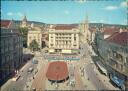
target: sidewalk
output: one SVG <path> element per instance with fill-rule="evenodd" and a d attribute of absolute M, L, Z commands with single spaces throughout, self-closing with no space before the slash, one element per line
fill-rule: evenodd
<path fill-rule="evenodd" d="M 47 61 L 42 60 L 42 56 L 41 56 L 40 52 L 35 52 L 35 56 L 34 59 L 38 60 L 37 70 L 39 71 L 34 75 L 34 76 L 35 79 L 32 79 L 34 78 L 30 78 L 31 80 L 30 82 L 28 78 L 28 80 L 26 86 L 25 85 L 24 90 L 31 90 L 32 84 L 35 82 L 33 81 L 36 79 L 42 67 L 44 65 L 44 61 L 45 62 Z M 27 86 L 28 86 L 28 87 L 27 88 Z"/>
<path fill-rule="evenodd" d="M 46 60 L 44 64 L 43 62 L 43 66 L 42 64 L 41 68 L 37 74 L 32 84 L 31 89 L 34 88 L 38 89 L 36 90 L 40 90 L 44 91 L 45 90 L 46 76 L 47 75 L 45 75 L 49 64 L 47 62 L 46 64 Z"/>
<path fill-rule="evenodd" d="M 118 90 L 120 89 L 115 87 L 109 82 L 109 78 L 106 76 L 102 74 L 98 71 L 99 70 L 95 68 L 96 70 L 94 71 L 98 74 L 97 75 L 100 79 L 106 86 L 108 88 L 110 89 L 108 90 Z"/>
<path fill-rule="evenodd" d="M 105 85 L 108 89 L 109 87 L 109 90 L 118 90 L 120 89 L 115 87 L 109 82 L 109 78 L 106 76 L 100 73 L 98 69 L 97 69 L 95 64 L 94 68 L 97 74 L 100 79 Z M 92 46 L 90 46 L 87 44 L 90 50 L 90 52 L 91 52 L 95 55 L 96 54 L 93 49 Z"/>

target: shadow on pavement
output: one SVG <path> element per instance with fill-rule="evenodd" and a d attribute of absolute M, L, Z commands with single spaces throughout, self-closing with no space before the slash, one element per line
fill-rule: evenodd
<path fill-rule="evenodd" d="M 21 64 L 19 65 L 17 69 L 19 70 L 20 69 L 29 61 L 35 56 L 32 54 L 23 54 L 23 60 Z M 14 77 L 15 73 L 14 70 L 9 74 L 7 75 L 5 79 L 2 79 L 2 82 L 0 79 L 0 89 L 1 87 L 1 86 L 5 84 L 7 81 L 13 77 Z"/>

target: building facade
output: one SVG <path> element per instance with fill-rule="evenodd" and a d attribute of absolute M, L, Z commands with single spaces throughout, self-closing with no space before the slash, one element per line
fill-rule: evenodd
<path fill-rule="evenodd" d="M 79 48 L 79 29 L 77 27 L 68 25 L 63 26 L 59 25 L 61 26 L 51 26 L 51 28 L 49 30 L 49 51 L 50 53 L 54 52 L 61 53 L 72 53 L 76 51 L 77 52 Z"/>
<path fill-rule="evenodd" d="M 35 30 L 33 29 L 28 31 L 27 42 L 27 46 L 29 47 L 31 42 L 34 40 L 36 40 L 37 44 L 38 42 L 39 48 L 42 48 L 42 31 L 40 30 Z"/>
<path fill-rule="evenodd" d="M 104 35 L 101 33 L 100 32 L 96 40 L 98 42 L 96 43 L 98 48 L 99 54 L 104 60 L 102 62 L 106 67 L 108 74 L 109 78 L 114 80 L 114 78 L 115 78 L 119 79 L 121 83 L 119 84 L 121 88 L 123 88 L 128 89 L 128 32 L 118 32 L 111 35 L 111 36 L 106 39 L 104 39 Z M 117 82 L 116 84 L 118 84 Z"/>
<path fill-rule="evenodd" d="M 0 48 L 1 46 L 0 50 L 1 49 L 0 53 L 1 57 L 0 66 L 0 83 L 6 79 L 9 75 L 13 73 L 17 70 L 18 70 L 19 66 L 21 65 L 23 61 L 22 59 L 23 55 L 22 42 L 22 38 L 20 34 L 17 29 L 15 30 L 16 29 L 11 29 L 1 28 L 1 36 L 0 36 L 1 38 L 0 43 L 1 41 L 1 45 Z"/>

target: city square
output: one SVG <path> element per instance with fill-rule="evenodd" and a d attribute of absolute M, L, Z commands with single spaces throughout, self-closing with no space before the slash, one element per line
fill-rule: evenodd
<path fill-rule="evenodd" d="M 126 10 L 128 6 L 128 2 L 124 0 L 112 1 L 99 1 L 80 0 L 76 1 L 20 1 L 1 1 L 1 36 L 0 43 L 1 41 L 0 64 L 0 91 L 30 91 L 61 90 L 72 90 L 70 91 L 79 90 L 118 90 L 128 90 L 128 24 Z"/>

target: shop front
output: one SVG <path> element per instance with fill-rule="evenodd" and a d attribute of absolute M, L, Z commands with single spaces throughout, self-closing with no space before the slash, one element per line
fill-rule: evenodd
<path fill-rule="evenodd" d="M 102 72 L 103 73 L 107 76 L 107 71 L 101 62 L 97 61 L 96 63 L 98 67 Z"/>
<path fill-rule="evenodd" d="M 113 83 L 114 83 L 119 87 L 124 90 L 125 89 L 125 85 L 124 84 L 125 80 L 116 76 L 117 75 L 111 74 L 110 79 Z"/>

